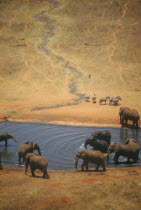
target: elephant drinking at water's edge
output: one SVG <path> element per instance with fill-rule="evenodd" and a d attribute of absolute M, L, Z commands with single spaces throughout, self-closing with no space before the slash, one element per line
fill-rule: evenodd
<path fill-rule="evenodd" d="M 16 141 L 12 134 L 8 133 L 0 133 L 0 142 L 5 141 L 5 146 L 7 146 L 7 140 L 9 139 L 13 139 L 16 143 Z"/>

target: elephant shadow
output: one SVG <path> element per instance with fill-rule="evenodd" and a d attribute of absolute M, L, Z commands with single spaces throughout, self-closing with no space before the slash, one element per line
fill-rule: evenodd
<path fill-rule="evenodd" d="M 47 177 L 43 177 L 42 175 L 38 175 L 32 176 L 31 174 L 27 174 L 28 177 L 40 179 L 46 179 L 50 179 L 50 175 L 49 178 Z"/>
<path fill-rule="evenodd" d="M 84 170 L 84 171 L 80 169 L 81 170 L 77 170 L 78 173 L 84 172 L 82 173 L 87 172 L 106 172 L 102 169 L 98 169 L 98 171 L 94 169 L 92 169 Z"/>

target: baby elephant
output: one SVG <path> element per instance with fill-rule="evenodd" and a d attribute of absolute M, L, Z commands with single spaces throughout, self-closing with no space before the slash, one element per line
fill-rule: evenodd
<path fill-rule="evenodd" d="M 26 159 L 25 166 L 26 166 L 25 170 L 25 174 L 27 173 L 28 165 L 30 165 L 32 176 L 35 176 L 34 171 L 37 169 L 41 170 L 43 173 L 43 177 L 49 178 L 49 176 L 47 172 L 47 170 L 48 162 L 46 158 L 37 154 L 33 153 L 29 153 L 26 155 Z"/>
<path fill-rule="evenodd" d="M 94 150 L 94 151 L 86 149 L 81 149 L 83 150 L 78 150 L 75 157 L 75 166 L 77 170 L 77 164 L 79 159 L 83 159 L 83 164 L 82 162 L 81 170 L 84 171 L 84 165 L 87 171 L 88 169 L 88 164 L 91 163 L 95 164 L 97 165 L 96 170 L 97 171 L 98 171 L 100 164 L 103 168 L 103 171 L 106 171 L 105 164 L 105 157 L 108 155 L 101 152 L 102 151 Z"/>
<path fill-rule="evenodd" d="M 129 139 L 124 143 L 126 144 L 122 145 L 115 143 L 110 145 L 108 149 L 108 154 L 115 153 L 114 159 L 115 163 L 118 163 L 118 160 L 120 156 L 123 156 L 128 158 L 128 160 L 126 161 L 130 162 L 130 158 L 134 160 L 135 164 L 136 163 L 139 157 L 139 152 L 140 148 L 138 143 L 137 143 L 135 139 Z"/>

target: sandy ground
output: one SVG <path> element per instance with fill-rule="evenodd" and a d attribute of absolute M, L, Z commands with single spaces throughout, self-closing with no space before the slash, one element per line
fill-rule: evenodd
<path fill-rule="evenodd" d="M 28 172 L 28 176 L 24 175 L 24 168 L 13 167 L 4 165 L 4 170 L 0 170 L 0 209 L 46 209 L 51 210 L 62 209 L 69 210 L 88 209 L 88 210 L 92 209 L 107 210 L 111 209 L 115 210 L 134 209 L 138 210 L 141 209 L 141 167 L 117 168 L 110 168 L 105 172 L 100 171 L 95 173 L 92 169 L 87 172 L 82 172 L 79 170 L 65 170 L 60 171 L 48 170 L 49 176 L 50 174 L 50 179 L 43 179 L 42 174 L 38 170 L 36 173 L 36 178 L 31 177 L 30 169 Z"/>
<path fill-rule="evenodd" d="M 17 121 L 51 123 L 78 125 L 103 126 L 120 126 L 118 112 L 121 105 L 136 109 L 141 114 L 141 41 L 140 37 L 141 31 L 141 15 L 140 11 L 141 3 L 139 0 L 111 0 L 101 1 L 97 0 L 93 1 L 89 0 L 57 0 L 62 4 L 58 7 L 50 1 L 36 0 L 0 0 L 0 96 L 0 118 L 7 116 L 9 121 Z M 91 171 L 82 173 L 79 171 L 57 171 L 49 170 L 51 179 L 47 180 L 40 178 L 41 174 L 37 172 L 38 178 L 33 178 L 29 175 L 25 177 L 23 169 L 4 165 L 4 170 L 0 171 L 0 209 L 104 209 L 110 210 L 141 209 L 141 167 L 107 169 L 107 172 L 97 172 Z M 66 106 L 36 111 L 30 111 L 35 108 L 60 106 L 74 103 L 79 98 L 77 94 L 88 95 L 92 97 L 95 92 L 97 99 L 97 103 L 87 102 L 83 100 L 80 104 L 73 106 Z M 120 95 L 122 99 L 118 106 L 100 105 L 98 102 L 101 97 L 112 96 Z M 72 79 L 75 79 L 75 90 L 73 95 L 70 89 L 70 85 L 72 85 Z M 71 71 L 70 68 L 76 70 L 76 72 Z"/>
<path fill-rule="evenodd" d="M 119 104 L 137 109 L 141 115 L 141 63 L 140 59 L 141 51 L 141 42 L 139 38 L 141 32 L 140 9 L 140 1 L 136 0 L 134 2 L 131 0 L 125 1 L 119 0 L 111 1 L 112 0 L 103 1 L 67 0 L 57 1 L 62 4 L 58 7 L 50 1 L 28 0 L 10 0 L 4 1 L 0 1 L 0 9 L 1 13 L 0 20 L 0 37 L 1 41 L 0 64 L 0 117 L 9 116 L 9 120 L 27 121 L 88 125 L 107 124 L 110 126 L 114 125 L 118 126 L 119 122 L 118 114 L 119 106 L 115 107 L 107 105 L 99 105 L 98 102 L 101 97 L 110 96 L 110 97 L 120 95 L 122 99 Z M 79 105 L 48 109 L 40 111 L 30 111 L 35 108 L 60 106 L 74 103 L 78 98 L 78 94 L 87 94 L 92 97 L 95 92 L 97 99 L 97 104 L 87 103 L 82 101 Z M 76 90 L 74 94 L 71 93 L 70 86 L 78 74 L 69 70 L 69 66 L 74 69 L 82 75 L 74 81 Z"/>

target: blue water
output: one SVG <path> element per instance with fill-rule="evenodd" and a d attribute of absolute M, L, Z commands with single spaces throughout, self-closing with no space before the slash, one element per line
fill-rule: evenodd
<path fill-rule="evenodd" d="M 53 169 L 70 169 L 74 168 L 74 159 L 76 151 L 80 149 L 84 148 L 85 139 L 90 136 L 92 132 L 105 130 L 106 129 L 110 131 L 112 135 L 112 142 L 120 143 L 124 143 L 128 138 L 133 138 L 137 140 L 141 147 L 141 131 L 137 130 L 113 128 L 86 127 L 74 126 L 68 126 L 56 125 L 46 124 L 24 123 L 4 122 L 0 124 L 0 132 L 8 132 L 12 134 L 18 142 L 14 142 L 11 138 L 8 142 L 8 148 L 5 147 L 4 142 L 0 142 L 0 150 L 2 154 L 2 163 L 4 163 L 16 165 L 18 162 L 18 157 L 16 153 L 20 145 L 28 141 L 34 141 L 38 143 L 41 149 L 42 155 L 46 157 L 50 163 L 48 168 Z M 109 167 L 114 167 L 113 158 L 114 154 L 111 154 L 109 162 Z M 118 161 L 125 161 L 127 158 L 121 157 Z M 128 167 L 125 163 L 117 166 L 119 167 L 123 165 Z M 140 159 L 138 165 L 141 165 Z M 93 149 L 90 146 L 89 149 Z M 79 165 L 81 163 L 81 159 L 80 161 Z"/>

